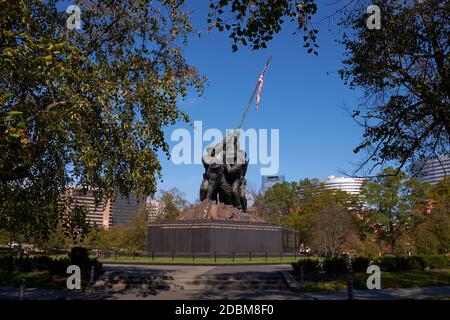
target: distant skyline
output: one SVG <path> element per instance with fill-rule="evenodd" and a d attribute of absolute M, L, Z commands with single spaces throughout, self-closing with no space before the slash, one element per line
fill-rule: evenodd
<path fill-rule="evenodd" d="M 308 54 L 302 46 L 301 36 L 292 36 L 293 26 L 286 25 L 273 41 L 269 42 L 267 49 L 255 52 L 241 46 L 234 54 L 231 49 L 232 42 L 226 34 L 215 31 L 207 32 L 207 5 L 197 2 L 186 7 L 193 10 L 192 22 L 195 28 L 201 32 L 201 38 L 192 38 L 185 50 L 187 61 L 198 69 L 201 74 L 207 76 L 208 80 L 203 96 L 198 97 L 193 93 L 180 103 L 180 107 L 190 115 L 191 122 L 202 121 L 204 129 L 217 128 L 223 132 L 227 129 L 236 127 L 267 58 L 271 55 L 273 59 L 265 79 L 258 112 L 253 105 L 242 128 L 267 129 L 279 129 L 280 139 L 280 160 L 279 175 L 284 175 L 287 181 L 299 180 L 305 178 L 315 178 L 324 179 L 331 175 L 340 175 L 339 170 L 353 171 L 361 155 L 355 155 L 352 150 L 360 143 L 363 131 L 353 120 L 345 108 L 353 109 L 357 104 L 362 92 L 349 89 L 340 78 L 337 72 L 342 66 L 342 47 L 334 41 L 338 39 L 337 30 L 328 30 L 334 26 L 324 23 L 318 26 L 319 56 Z M 189 201 L 195 201 L 198 197 L 198 192 L 202 178 L 203 166 L 198 164 L 183 165 L 175 165 L 161 153 L 163 181 L 158 183 L 158 190 L 176 187 L 186 194 Z M 261 190 L 261 178 L 259 165 L 251 165 L 247 173 L 247 186 L 257 191 Z M 170 141 L 172 131 L 179 128 L 193 129 L 183 123 L 178 123 L 165 129 L 166 138 L 171 148 L 177 143 Z M 325 5 L 320 6 L 316 21 L 331 9 Z"/>

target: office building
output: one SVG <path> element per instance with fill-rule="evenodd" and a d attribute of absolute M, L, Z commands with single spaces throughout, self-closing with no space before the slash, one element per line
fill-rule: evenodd
<path fill-rule="evenodd" d="M 114 201 L 108 200 L 105 210 L 105 213 L 111 217 L 112 222 L 112 226 L 120 225 L 124 225 L 128 223 L 131 218 L 136 215 L 141 206 L 145 206 L 145 197 L 137 197 L 133 194 L 130 194 L 128 198 L 124 196 L 118 195 Z"/>
<path fill-rule="evenodd" d="M 425 164 L 419 162 L 416 166 L 416 169 L 421 171 L 417 175 L 419 181 L 423 182 L 427 182 L 433 184 L 437 183 L 446 177 L 450 177 L 450 155 L 445 155 L 429 159 Z"/>
<path fill-rule="evenodd" d="M 360 194 L 361 190 L 362 182 L 363 184 L 364 179 L 358 178 L 340 177 L 330 176 L 324 181 L 324 187 L 327 189 L 333 189 L 345 191 L 351 194 Z"/>
<path fill-rule="evenodd" d="M 147 209 L 149 213 L 149 222 L 155 222 L 159 216 L 161 216 L 163 212 L 164 207 L 162 202 L 161 200 L 151 199 L 148 201 L 147 202 Z"/>
<path fill-rule="evenodd" d="M 86 220 L 93 226 L 101 226 L 104 228 L 109 228 L 113 226 L 127 224 L 130 219 L 136 214 L 140 206 L 145 203 L 145 197 L 139 197 L 139 198 L 132 194 L 130 194 L 129 198 L 119 195 L 118 195 L 114 201 L 110 200 L 111 199 L 101 201 L 98 204 L 95 200 L 94 194 L 92 190 L 88 190 L 84 193 L 79 187 L 67 187 L 65 196 L 72 198 L 73 202 L 72 206 L 84 206 L 87 210 Z"/>
<path fill-rule="evenodd" d="M 270 176 L 262 176 L 262 193 L 265 193 L 269 188 L 278 183 L 280 183 L 285 182 L 285 178 L 284 175 L 274 175 Z"/>

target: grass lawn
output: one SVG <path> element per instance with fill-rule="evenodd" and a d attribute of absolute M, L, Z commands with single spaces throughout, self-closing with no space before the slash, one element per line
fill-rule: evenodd
<path fill-rule="evenodd" d="M 251 261 L 249 257 L 236 257 L 233 262 L 233 258 L 219 258 L 219 256 L 216 260 L 213 258 L 207 258 L 195 257 L 195 260 L 191 257 L 176 257 L 176 255 L 172 261 L 172 257 L 156 257 L 153 259 L 150 257 L 135 257 L 133 260 L 133 257 L 125 257 L 117 257 L 117 259 L 111 258 L 100 259 L 100 262 L 105 263 L 111 262 L 120 263 L 146 263 L 153 264 L 151 263 L 164 264 L 225 264 L 260 263 L 274 264 L 283 263 L 287 264 L 298 261 L 300 257 L 283 257 L 283 259 L 280 257 L 267 257 L 267 261 L 265 257 L 251 257 Z"/>
<path fill-rule="evenodd" d="M 37 272 L 0 272 L 0 286 L 7 287 L 19 287 L 22 282 L 22 278 L 26 280 L 26 288 L 36 288 L 59 289 L 64 289 L 66 286 L 66 279 L 62 277 L 56 276 L 49 276 L 48 272 L 42 271 Z"/>
<path fill-rule="evenodd" d="M 443 286 L 450 285 L 450 269 L 444 270 L 417 271 L 411 272 L 381 272 L 381 289 L 392 288 L 428 287 L 431 286 Z M 369 275 L 364 273 L 359 273 L 359 274 L 334 277 L 323 275 L 315 275 L 305 276 L 305 283 L 302 288 L 302 291 L 324 291 L 347 290 L 347 281 L 353 278 L 354 288 L 357 289 L 367 289 L 366 285 L 366 281 Z"/>

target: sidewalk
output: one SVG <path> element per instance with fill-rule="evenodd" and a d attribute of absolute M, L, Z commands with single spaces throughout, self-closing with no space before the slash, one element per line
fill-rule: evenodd
<path fill-rule="evenodd" d="M 25 300 L 75 300 L 132 299 L 149 299 L 153 300 L 164 299 L 175 299 L 198 298 L 198 295 L 188 296 L 194 293 L 189 290 L 179 291 L 180 290 L 169 291 L 162 295 L 144 297 L 135 295 L 132 291 L 121 294 L 112 294 L 73 292 L 58 290 L 40 289 L 31 288 L 26 289 Z M 413 288 L 401 288 L 374 290 L 354 290 L 354 300 L 388 300 L 411 299 L 427 299 L 435 297 L 450 297 L 450 286 L 437 286 L 435 287 Z M 343 291 L 298 293 L 294 293 L 287 290 L 280 290 L 269 292 L 257 292 L 235 291 L 227 293 L 228 299 L 240 299 L 251 300 L 255 299 L 292 300 L 348 300 L 347 292 Z M 18 288 L 10 288 L 0 287 L 0 300 L 18 300 Z M 205 291 L 201 296 L 205 299 L 223 299 L 224 296 L 210 291 L 208 296 Z"/>
<path fill-rule="evenodd" d="M 397 288 L 374 290 L 354 290 L 353 295 L 355 300 L 390 300 L 413 299 L 427 299 L 435 297 L 445 297 L 450 298 L 450 286 L 437 286 L 433 287 L 411 288 Z M 345 291 L 332 291 L 330 292 L 322 292 L 300 293 L 310 297 L 315 300 L 344 300 L 348 299 L 348 293 Z"/>
<path fill-rule="evenodd" d="M 170 265 L 162 266 L 105 264 L 103 269 L 107 272 L 117 272 L 125 274 L 134 274 L 138 273 L 170 276 L 174 285 L 170 286 L 169 290 L 142 290 L 125 289 L 117 292 L 105 291 L 88 292 L 27 288 L 25 294 L 25 300 L 130 300 L 188 300 L 192 299 L 209 300 L 255 300 L 259 299 L 276 300 L 348 300 L 347 291 L 297 292 L 298 286 L 290 271 L 291 267 L 287 265 L 262 265 L 250 266 L 246 265 L 220 266 L 180 266 Z M 398 288 L 375 290 L 354 290 L 353 295 L 355 300 L 386 300 L 409 299 L 429 299 L 435 297 L 445 297 L 450 298 L 450 286 L 437 286 L 433 287 L 413 288 Z M 283 277 L 286 284 L 286 288 L 275 287 L 270 289 L 261 289 L 248 287 L 242 288 L 226 287 L 220 288 L 215 286 L 224 275 L 228 276 L 228 282 L 233 283 L 229 277 L 235 275 L 236 277 L 243 274 L 253 275 L 255 280 L 268 278 L 273 279 Z M 18 288 L 0 287 L 0 300 L 18 300 Z M 212 287 L 208 281 L 212 279 L 216 279 Z M 205 277 L 207 284 L 203 283 Z M 198 285 L 193 285 L 193 280 Z"/>
<path fill-rule="evenodd" d="M 110 298 L 110 294 L 100 293 L 90 293 L 78 291 L 69 291 L 48 289 L 28 288 L 25 291 L 24 300 L 102 300 Z M 0 287 L 0 300 L 19 300 L 19 288 Z"/>

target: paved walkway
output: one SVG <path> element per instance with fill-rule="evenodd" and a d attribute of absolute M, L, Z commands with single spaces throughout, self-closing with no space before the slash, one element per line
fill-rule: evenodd
<path fill-rule="evenodd" d="M 450 286 L 437 286 L 433 287 L 413 288 L 398 288 L 375 290 L 354 290 L 354 300 L 388 300 L 411 299 L 427 299 L 435 297 L 445 297 L 450 298 Z M 348 298 L 347 292 L 343 291 L 333 291 L 329 292 L 321 292 L 309 293 L 308 296 L 314 299 L 321 300 L 344 300 Z"/>
<path fill-rule="evenodd" d="M 207 291 L 199 292 L 192 290 L 177 290 L 163 291 L 155 295 L 145 295 L 140 292 L 131 290 L 123 293 L 111 294 L 72 292 L 67 292 L 59 290 L 39 289 L 34 289 L 30 288 L 26 290 L 26 300 L 94 300 L 102 299 L 113 300 L 189 300 L 193 299 L 208 300 L 309 300 L 347 300 L 347 293 L 339 291 L 327 292 L 296 293 L 286 290 L 268 290 L 255 292 L 253 291 Z M 450 286 L 435 286 L 437 287 L 414 288 L 404 288 L 373 290 L 354 290 L 354 300 L 388 300 L 411 299 L 429 299 L 435 297 L 443 297 L 450 298 Z M 0 300 L 18 300 L 18 289 L 0 287 Z"/>
<path fill-rule="evenodd" d="M 183 300 L 200 299 L 251 300 L 256 299 L 279 300 L 347 300 L 347 295 L 346 291 L 298 293 L 289 290 L 275 289 L 253 291 L 249 290 L 210 290 L 186 286 L 187 289 L 182 289 L 183 285 L 189 283 L 198 276 L 211 276 L 223 274 L 250 274 L 269 276 L 278 276 L 283 272 L 291 270 L 291 265 L 257 265 L 207 266 L 143 265 L 130 265 L 104 264 L 105 271 L 113 271 L 165 275 L 172 276 L 178 286 L 169 290 L 156 291 L 151 294 L 135 290 L 128 290 L 121 292 L 99 292 L 95 293 L 75 292 L 28 288 L 26 292 L 26 299 L 36 300 L 59 299 L 82 299 L 95 300 L 100 299 L 123 300 Z M 439 286 L 441 287 L 388 289 L 376 290 L 354 290 L 354 299 L 360 300 L 425 299 L 435 297 L 450 297 L 450 286 Z M 18 299 L 18 288 L 0 288 L 0 299 Z"/>

